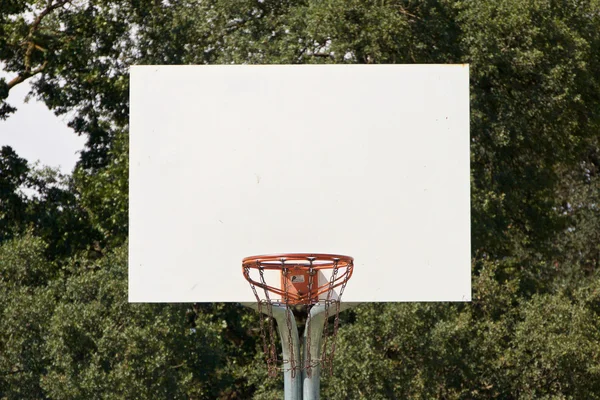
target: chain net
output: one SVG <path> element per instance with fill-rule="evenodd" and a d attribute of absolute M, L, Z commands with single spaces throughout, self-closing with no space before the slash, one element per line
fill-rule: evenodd
<path fill-rule="evenodd" d="M 260 333 L 269 376 L 273 377 L 284 371 L 291 371 L 292 378 L 303 369 L 310 378 L 313 368 L 320 366 L 322 370 L 332 374 L 339 325 L 340 301 L 348 280 L 353 272 L 353 259 L 345 256 L 327 255 L 290 254 L 290 255 L 252 257 L 244 258 L 243 273 L 250 285 L 258 304 Z M 298 364 L 293 344 L 292 323 L 291 319 L 295 317 L 292 309 L 300 304 L 306 309 L 304 360 Z M 287 337 L 289 359 L 279 360 L 276 345 L 275 326 L 273 306 L 284 307 L 286 328 L 279 331 Z M 301 295 L 293 293 L 290 275 L 300 270 L 305 273 L 307 280 L 307 292 Z M 311 333 L 312 329 L 322 329 L 322 336 L 319 357 L 311 353 Z M 317 305 L 323 305 L 325 317 L 322 326 L 313 326 L 310 309 Z M 281 270 L 281 288 L 268 285 L 265 278 L 265 271 Z M 330 277 L 326 283 L 319 285 L 317 273 L 321 270 L 330 270 Z M 252 269 L 258 271 L 258 280 L 251 276 Z M 333 317 L 332 325 L 328 320 Z M 334 289 L 338 291 L 337 296 Z"/>

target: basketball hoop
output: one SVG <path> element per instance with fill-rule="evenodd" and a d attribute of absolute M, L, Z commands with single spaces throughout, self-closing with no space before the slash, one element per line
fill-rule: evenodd
<path fill-rule="evenodd" d="M 353 272 L 353 257 L 331 254 L 291 253 L 245 257 L 242 263 L 244 277 L 249 282 L 257 301 L 263 342 L 263 348 L 266 356 L 269 375 L 274 377 L 280 369 L 291 372 L 293 378 L 299 370 L 304 370 L 310 378 L 313 367 L 320 366 L 332 372 L 335 344 L 339 323 L 340 301 L 345 287 Z M 298 363 L 298 348 L 295 349 L 292 331 L 296 326 L 291 306 L 304 306 L 308 308 L 306 318 L 304 363 Z M 281 336 L 285 334 L 289 347 L 285 353 L 289 356 L 281 362 L 287 367 L 279 368 L 275 345 L 273 307 L 284 310 L 286 328 L 279 326 Z M 317 326 L 323 334 L 315 336 L 322 340 L 321 356 L 314 359 L 311 353 L 311 328 L 312 308 L 319 304 L 324 314 L 323 322 L 323 326 Z M 335 315 L 332 332 L 329 334 L 328 318 Z M 280 281 L 278 286 L 268 283 L 264 275 L 268 275 L 270 279 Z M 269 318 L 265 321 L 265 313 Z M 330 307 L 334 307 L 334 314 Z"/>
<path fill-rule="evenodd" d="M 332 295 L 332 290 L 341 286 L 345 286 L 353 271 L 353 257 L 329 254 L 276 254 L 247 257 L 243 260 L 244 275 L 252 286 L 262 288 L 265 292 L 265 297 L 270 298 L 269 292 L 279 297 L 281 303 L 292 305 L 311 305 L 319 302 L 325 296 Z M 264 271 L 280 271 L 281 277 L 280 287 L 271 286 L 266 283 L 264 277 Z M 319 271 L 332 270 L 331 278 L 327 282 L 320 284 L 314 280 Z M 260 281 L 253 279 L 249 273 L 253 268 L 259 272 Z"/>

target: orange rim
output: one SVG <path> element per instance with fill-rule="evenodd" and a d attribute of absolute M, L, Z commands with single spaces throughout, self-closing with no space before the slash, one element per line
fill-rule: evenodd
<path fill-rule="evenodd" d="M 353 258 L 345 255 L 313 253 L 281 253 L 283 254 L 260 255 L 247 257 L 242 260 L 242 268 L 244 276 L 250 284 L 277 295 L 290 304 L 306 304 L 318 301 L 319 296 L 346 283 L 352 275 L 353 271 Z M 294 293 L 286 292 L 280 288 L 274 287 L 262 282 L 257 281 L 251 278 L 249 272 L 250 269 L 263 270 L 279 270 L 283 272 L 290 269 L 295 271 L 302 270 L 306 271 L 312 268 L 315 271 L 329 269 L 343 269 L 342 273 L 336 276 L 333 280 L 317 287 L 306 295 L 301 296 Z"/>

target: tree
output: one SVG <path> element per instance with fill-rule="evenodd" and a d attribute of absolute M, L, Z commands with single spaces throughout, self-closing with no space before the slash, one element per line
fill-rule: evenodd
<path fill-rule="evenodd" d="M 161 306 L 126 305 L 125 247 L 127 238 L 128 66 L 136 64 L 293 63 L 470 63 L 471 76 L 471 135 L 474 301 L 470 304 L 365 305 L 343 316 L 335 374 L 323 383 L 326 398 L 598 398 L 598 293 L 599 271 L 600 115 L 600 4 L 597 0 L 471 1 L 318 1 L 144 0 L 10 0 L 0 10 L 0 59 L 14 78 L 0 82 L 0 118 L 6 118 L 13 108 L 3 101 L 14 85 L 32 78 L 34 95 L 59 114 L 70 114 L 72 128 L 89 139 L 75 175 L 67 180 L 33 169 L 13 152 L 3 149 L 0 172 L 4 219 L 0 219 L 4 254 L 13 254 L 27 242 L 38 255 L 6 258 L 3 293 L 5 325 L 0 328 L 4 375 L 0 392 L 7 397 L 34 397 L 101 397 L 101 389 L 117 391 L 122 397 L 134 397 L 134 390 L 151 397 L 236 398 L 271 398 L 281 393 L 277 381 L 266 379 L 257 340 L 257 316 L 233 305 Z M 204 332 L 205 347 L 183 328 L 186 313 Z M 39 197 L 28 199 L 18 188 L 28 184 L 38 189 Z M 21 329 L 29 319 L 40 320 L 38 332 Z M 46 359 L 24 352 L 30 342 Z M 22 364 L 28 372 L 17 372 Z"/>
<path fill-rule="evenodd" d="M 52 259 L 68 256 L 88 248 L 89 244 L 101 237 L 90 222 L 89 216 L 80 204 L 78 192 L 74 190 L 72 179 L 61 174 L 57 170 L 45 167 L 30 166 L 25 159 L 21 158 L 8 146 L 4 146 L 0 153 L 0 216 L 0 243 L 26 231 L 30 231 L 42 238 L 47 244 L 46 254 Z"/>
<path fill-rule="evenodd" d="M 9 399 L 28 398 L 45 398 L 39 379 L 45 370 L 46 363 L 43 352 L 46 331 L 56 300 L 50 291 L 46 288 L 46 284 L 56 272 L 53 265 L 44 259 L 45 243 L 41 240 L 30 235 L 17 239 L 13 239 L 0 245 L 0 318 L 2 322 L 0 326 L 0 397 Z"/>
<path fill-rule="evenodd" d="M 25 216 L 26 212 L 25 199 L 24 195 L 21 190 L 27 179 L 29 168 L 26 160 L 18 156 L 13 149 L 7 146 L 3 146 L 0 151 L 0 242 L 11 237 L 14 230 L 20 224 L 24 224 L 26 220 Z"/>
<path fill-rule="evenodd" d="M 191 331 L 183 324 L 184 305 L 127 304 L 127 244 L 97 260 L 77 256 L 58 274 L 45 257 L 45 242 L 33 236 L 25 235 L 6 242 L 0 246 L 0 315 L 3 322 L 0 329 L 0 396 L 10 399 L 33 398 L 70 399 L 75 398 L 185 398 L 212 399 L 218 396 L 229 377 L 223 373 L 227 363 L 221 342 L 222 323 L 202 313 L 195 321 L 196 329 Z"/>

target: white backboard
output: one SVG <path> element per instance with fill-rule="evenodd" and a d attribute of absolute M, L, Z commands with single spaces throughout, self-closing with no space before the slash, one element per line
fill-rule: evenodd
<path fill-rule="evenodd" d="M 341 300 L 350 302 L 425 301 L 467 301 L 471 299 L 469 107 L 469 74 L 467 65 L 282 65 L 278 66 L 136 66 L 131 68 L 130 151 L 129 301 L 136 302 L 253 302 L 255 298 L 242 274 L 241 261 L 246 256 L 275 253 L 336 253 L 355 257 L 354 273 Z"/>

